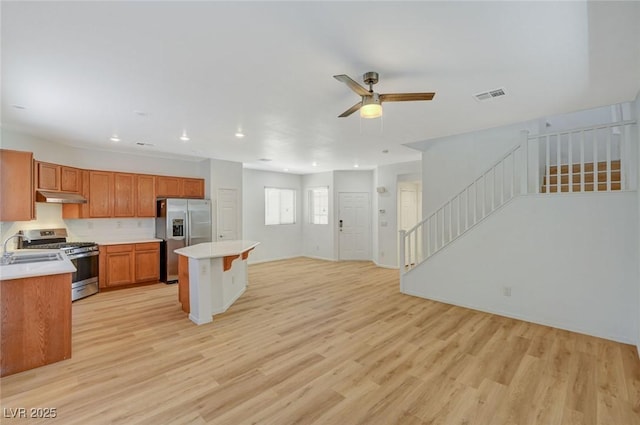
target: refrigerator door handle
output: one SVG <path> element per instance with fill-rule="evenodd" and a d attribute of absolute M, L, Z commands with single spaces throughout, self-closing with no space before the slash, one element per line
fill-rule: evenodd
<path fill-rule="evenodd" d="M 191 244 L 191 226 L 192 212 L 191 210 L 187 210 L 186 215 L 187 213 L 186 227 L 185 231 L 186 241 L 186 246 L 190 246 Z"/>

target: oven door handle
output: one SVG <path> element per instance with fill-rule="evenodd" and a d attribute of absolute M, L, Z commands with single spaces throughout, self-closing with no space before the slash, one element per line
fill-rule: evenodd
<path fill-rule="evenodd" d="M 79 254 L 75 254 L 69 255 L 67 257 L 71 260 L 92 256 L 98 256 L 99 254 L 99 252 L 98 251 L 95 251 L 91 252 Z"/>

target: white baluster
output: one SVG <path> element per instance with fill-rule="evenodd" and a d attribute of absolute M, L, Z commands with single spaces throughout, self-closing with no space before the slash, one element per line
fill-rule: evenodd
<path fill-rule="evenodd" d="M 580 191 L 583 192 L 585 191 L 585 137 L 585 133 L 583 129 L 580 133 Z"/>
<path fill-rule="evenodd" d="M 612 191 L 611 182 L 611 145 L 612 139 L 611 141 L 611 136 L 613 129 L 611 127 L 604 130 L 607 131 L 606 148 L 606 191 Z"/>

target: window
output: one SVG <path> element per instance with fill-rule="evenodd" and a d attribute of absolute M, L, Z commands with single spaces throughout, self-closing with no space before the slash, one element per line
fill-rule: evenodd
<path fill-rule="evenodd" d="M 328 224 L 328 187 L 319 187 L 317 188 L 313 188 L 309 190 L 309 223 L 314 224 Z"/>
<path fill-rule="evenodd" d="M 271 188 L 265 187 L 265 225 L 295 224 L 296 214 L 295 210 L 296 198 L 296 191 L 292 189 L 287 189 Z"/>

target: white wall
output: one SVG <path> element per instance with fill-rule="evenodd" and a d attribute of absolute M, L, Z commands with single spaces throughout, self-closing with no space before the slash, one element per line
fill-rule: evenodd
<path fill-rule="evenodd" d="M 373 214 L 374 218 L 373 223 L 374 228 L 373 259 L 380 266 L 393 268 L 398 267 L 398 192 L 398 181 L 420 180 L 422 164 L 420 160 L 395 164 L 379 166 L 374 175 L 374 193 L 373 191 L 374 207 Z M 384 187 L 386 191 L 380 194 L 375 191 L 376 187 Z"/>
<path fill-rule="evenodd" d="M 371 200 L 375 197 L 371 194 L 375 192 L 374 181 L 374 172 L 371 170 L 364 170 L 354 171 L 349 170 L 345 171 L 334 171 L 334 205 L 333 212 L 334 222 L 338 224 L 339 216 L 339 194 L 342 192 L 349 192 L 368 193 L 369 195 L 371 214 L 371 223 L 375 223 L 377 219 L 373 219 L 378 216 L 374 214 L 375 208 L 377 204 Z M 339 258 L 339 230 L 337 226 L 334 226 L 334 251 L 336 258 Z M 370 228 L 369 238 L 371 242 L 370 246 L 373 246 L 373 230 Z M 373 224 L 369 227 L 375 227 Z"/>
<path fill-rule="evenodd" d="M 634 127 L 635 134 L 637 158 L 637 183 L 636 187 L 640 187 L 640 92 L 638 92 L 634 104 L 636 124 L 635 129 Z M 638 354 L 640 355 L 640 259 L 636 258 L 636 263 L 638 266 L 638 312 L 637 318 L 638 322 L 638 333 L 636 341 L 636 345 L 638 350 Z M 638 225 L 638 243 L 640 246 L 640 190 L 636 192 L 638 204 L 638 217 L 637 221 Z"/>
<path fill-rule="evenodd" d="M 215 159 L 209 160 L 210 174 L 210 182 L 209 189 L 208 196 L 212 201 L 212 212 L 213 216 L 212 225 L 212 240 L 216 242 L 218 233 L 217 230 L 217 220 L 218 214 L 217 210 L 218 200 L 218 189 L 235 189 L 237 193 L 238 213 L 237 217 L 238 235 L 238 239 L 243 239 L 243 218 L 242 214 L 243 208 L 243 179 L 244 173 L 242 163 Z"/>
<path fill-rule="evenodd" d="M 253 263 L 302 256 L 302 203 L 301 184 L 302 178 L 298 175 L 249 169 L 243 169 L 243 207 L 244 239 L 257 241 L 261 243 L 249 256 L 249 264 Z M 264 187 L 296 189 L 296 223 L 289 225 L 265 225 Z"/>
<path fill-rule="evenodd" d="M 403 286 L 406 293 L 440 301 L 628 343 L 637 343 L 638 321 L 628 319 L 638 317 L 639 278 L 638 261 L 638 201 L 635 191 L 604 194 L 577 194 L 565 196 L 530 195 L 520 197 L 490 216 L 481 224 L 405 276 Z M 511 287 L 511 297 L 502 295 L 504 287 Z"/>
<path fill-rule="evenodd" d="M 205 187 L 209 187 L 209 160 L 203 160 L 179 158 L 168 159 L 129 153 L 121 153 L 92 149 L 77 148 L 37 138 L 1 128 L 1 148 L 34 152 L 34 159 L 87 169 L 168 175 L 205 178 Z M 127 240 L 153 238 L 155 234 L 155 220 L 151 218 L 119 219 L 91 219 L 63 220 L 61 204 L 36 203 L 36 220 L 24 222 L 0 222 L 0 239 L 2 240 L 19 230 L 54 227 L 67 227 L 70 240 L 97 241 L 106 240 Z"/>
<path fill-rule="evenodd" d="M 302 185 L 303 189 L 302 196 L 303 209 L 302 220 L 303 224 L 302 239 L 302 253 L 304 256 L 329 260 L 336 260 L 337 256 L 334 250 L 334 238 L 335 220 L 334 216 L 331 212 L 335 209 L 333 195 L 334 191 L 333 172 L 325 172 L 321 173 L 302 175 Z M 309 223 L 309 213 L 308 190 L 316 187 L 328 187 L 329 195 L 328 205 L 330 214 L 328 218 L 328 224 L 324 225 L 314 224 Z"/>

